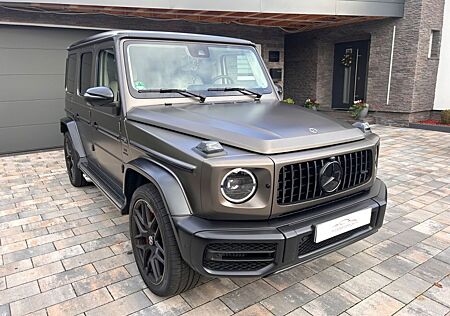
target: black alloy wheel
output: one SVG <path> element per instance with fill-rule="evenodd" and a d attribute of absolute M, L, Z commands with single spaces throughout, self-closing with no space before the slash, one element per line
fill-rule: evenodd
<path fill-rule="evenodd" d="M 144 268 L 152 283 L 156 285 L 160 284 L 164 276 L 165 260 L 165 254 L 163 242 L 160 229 L 155 215 L 151 207 L 148 202 L 142 199 L 136 201 L 133 207 L 133 236 L 135 247 L 137 251 L 136 256 L 136 260 L 139 261 L 139 266 Z"/>

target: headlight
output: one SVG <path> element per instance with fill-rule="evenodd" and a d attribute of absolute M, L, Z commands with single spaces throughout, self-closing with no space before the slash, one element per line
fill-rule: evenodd
<path fill-rule="evenodd" d="M 240 168 L 236 168 L 227 173 L 222 180 L 221 185 L 221 191 L 223 196 L 229 201 L 233 203 L 242 203 L 248 200 L 252 197 L 255 192 L 257 188 L 257 184 L 255 176 L 249 170 Z"/>

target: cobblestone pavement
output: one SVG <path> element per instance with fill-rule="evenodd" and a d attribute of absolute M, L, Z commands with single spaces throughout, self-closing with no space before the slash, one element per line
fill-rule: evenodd
<path fill-rule="evenodd" d="M 204 279 L 201 285 L 181 295 L 169 298 L 156 297 L 146 289 L 137 271 L 130 249 L 128 234 L 128 216 L 122 216 L 93 185 L 79 190 L 69 184 L 65 169 L 62 150 L 0 157 L 0 315 L 20 315 L 30 313 L 37 315 L 106 315 L 177 315 L 185 313 L 189 315 L 286 315 L 391 315 L 450 315 L 450 134 L 379 126 L 374 129 L 383 137 L 379 175 L 389 186 L 389 205 L 384 226 L 379 232 L 364 240 L 321 258 L 265 279 Z"/>

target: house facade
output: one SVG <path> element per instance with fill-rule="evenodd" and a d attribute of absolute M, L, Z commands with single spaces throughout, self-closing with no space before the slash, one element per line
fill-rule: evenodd
<path fill-rule="evenodd" d="M 448 36 L 448 18 L 444 20 L 444 0 L 328 0 L 306 1 L 284 0 L 279 1 L 255 0 L 242 2 L 210 0 L 107 1 L 78 0 L 66 1 L 42 0 L 38 1 L 2 1 L 0 7 L 0 154 L 61 146 L 61 140 L 58 131 L 58 120 L 64 113 L 64 77 L 66 48 L 70 43 L 90 35 L 110 29 L 127 29 L 189 32 L 238 37 L 250 40 L 256 43 L 274 81 L 284 86 L 284 98 L 292 98 L 301 104 L 309 97 L 317 99 L 323 111 L 339 115 L 345 112 L 355 100 L 363 100 L 370 104 L 370 118 L 373 122 L 406 126 L 410 123 L 435 116 L 437 111 L 450 107 L 448 86 L 450 57 Z"/>

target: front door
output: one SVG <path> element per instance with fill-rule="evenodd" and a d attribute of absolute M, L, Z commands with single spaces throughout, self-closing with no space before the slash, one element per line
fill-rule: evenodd
<path fill-rule="evenodd" d="M 95 85 L 108 87 L 113 91 L 114 97 L 114 102 L 101 106 L 94 106 L 92 109 L 93 140 L 95 151 L 95 159 L 97 167 L 99 167 L 104 176 L 108 177 L 109 183 L 121 187 L 122 177 L 122 154 L 121 129 L 122 115 L 120 109 L 120 102 L 118 86 L 118 76 L 116 59 L 113 44 L 108 42 L 96 46 L 96 68 Z"/>
<path fill-rule="evenodd" d="M 362 41 L 359 41 L 335 44 L 333 81 L 332 107 L 338 109 L 347 109 L 357 100 L 361 100 L 365 101 L 366 97 L 366 91 L 369 51 L 369 40 Z"/>

